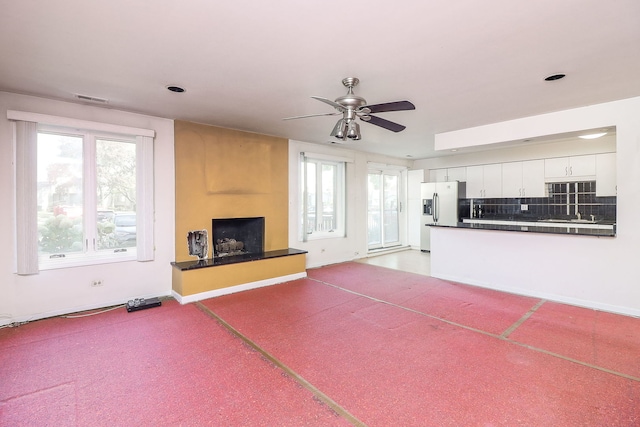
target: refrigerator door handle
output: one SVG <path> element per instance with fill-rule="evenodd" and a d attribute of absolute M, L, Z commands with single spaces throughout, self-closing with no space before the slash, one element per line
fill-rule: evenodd
<path fill-rule="evenodd" d="M 439 206 L 438 195 L 439 194 L 435 193 L 433 195 L 433 200 L 434 208 L 433 217 L 434 223 L 437 223 L 439 218 Z"/>

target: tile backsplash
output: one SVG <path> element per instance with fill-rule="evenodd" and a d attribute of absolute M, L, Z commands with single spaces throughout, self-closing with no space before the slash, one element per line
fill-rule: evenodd
<path fill-rule="evenodd" d="M 460 214 L 462 218 L 470 218 L 476 205 L 476 216 L 478 211 L 477 206 L 481 207 L 481 217 L 488 218 L 516 220 L 561 219 L 577 218 L 578 211 L 583 219 L 594 219 L 599 221 L 616 222 L 616 205 L 617 201 L 615 196 L 603 197 L 596 197 L 596 181 L 586 181 L 584 182 L 560 183 L 547 183 L 549 197 L 539 198 L 494 198 L 464 199 L 460 200 Z"/>

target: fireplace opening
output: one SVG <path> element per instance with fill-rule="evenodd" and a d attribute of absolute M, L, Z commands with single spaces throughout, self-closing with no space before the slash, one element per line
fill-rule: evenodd
<path fill-rule="evenodd" d="M 212 242 L 214 257 L 219 257 L 230 256 L 253 253 L 260 253 L 264 252 L 264 239 L 265 217 L 255 217 L 253 218 L 216 218 L 212 219 Z"/>

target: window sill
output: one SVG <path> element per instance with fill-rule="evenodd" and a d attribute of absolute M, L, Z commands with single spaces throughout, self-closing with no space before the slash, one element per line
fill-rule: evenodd
<path fill-rule="evenodd" d="M 65 258 L 50 260 L 52 259 L 41 260 L 39 264 L 39 271 L 67 268 L 71 268 L 94 265 L 106 264 L 129 261 L 137 261 L 137 256 L 135 248 L 132 251 L 120 254 L 102 254 L 90 256 L 70 256 Z"/>
<path fill-rule="evenodd" d="M 344 238 L 346 237 L 344 233 L 337 233 L 333 232 L 335 233 L 320 233 L 308 234 L 306 238 L 306 241 L 310 241 L 326 239 L 337 239 Z"/>

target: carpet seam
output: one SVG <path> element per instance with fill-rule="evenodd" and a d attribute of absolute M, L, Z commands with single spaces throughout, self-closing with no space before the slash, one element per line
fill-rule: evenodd
<path fill-rule="evenodd" d="M 369 299 L 376 302 L 392 306 L 439 321 L 487 336 L 491 337 L 541 353 L 606 373 L 624 378 L 633 381 L 640 382 L 640 377 L 637 377 L 596 365 L 591 364 L 540 348 L 516 341 L 503 336 L 504 333 L 500 335 L 485 331 L 455 322 L 413 309 L 347 289 L 312 277 L 306 277 L 309 279 L 328 286 Z M 530 311 L 529 317 L 540 307 L 546 300 L 540 300 Z M 520 320 L 526 320 L 525 316 Z"/>
<path fill-rule="evenodd" d="M 252 340 L 243 334 L 199 301 L 194 303 L 200 310 L 217 321 L 221 325 L 238 338 L 255 350 L 271 363 L 286 373 L 295 381 L 314 395 L 318 399 L 330 408 L 337 414 L 345 419 L 353 425 L 359 427 L 367 427 L 365 424 L 328 396 L 278 359 L 265 350 Z"/>
<path fill-rule="evenodd" d="M 545 299 L 541 299 L 537 304 L 535 304 L 532 308 L 513 324 L 503 332 L 500 336 L 505 339 L 512 333 L 528 319 L 547 301 Z"/>

